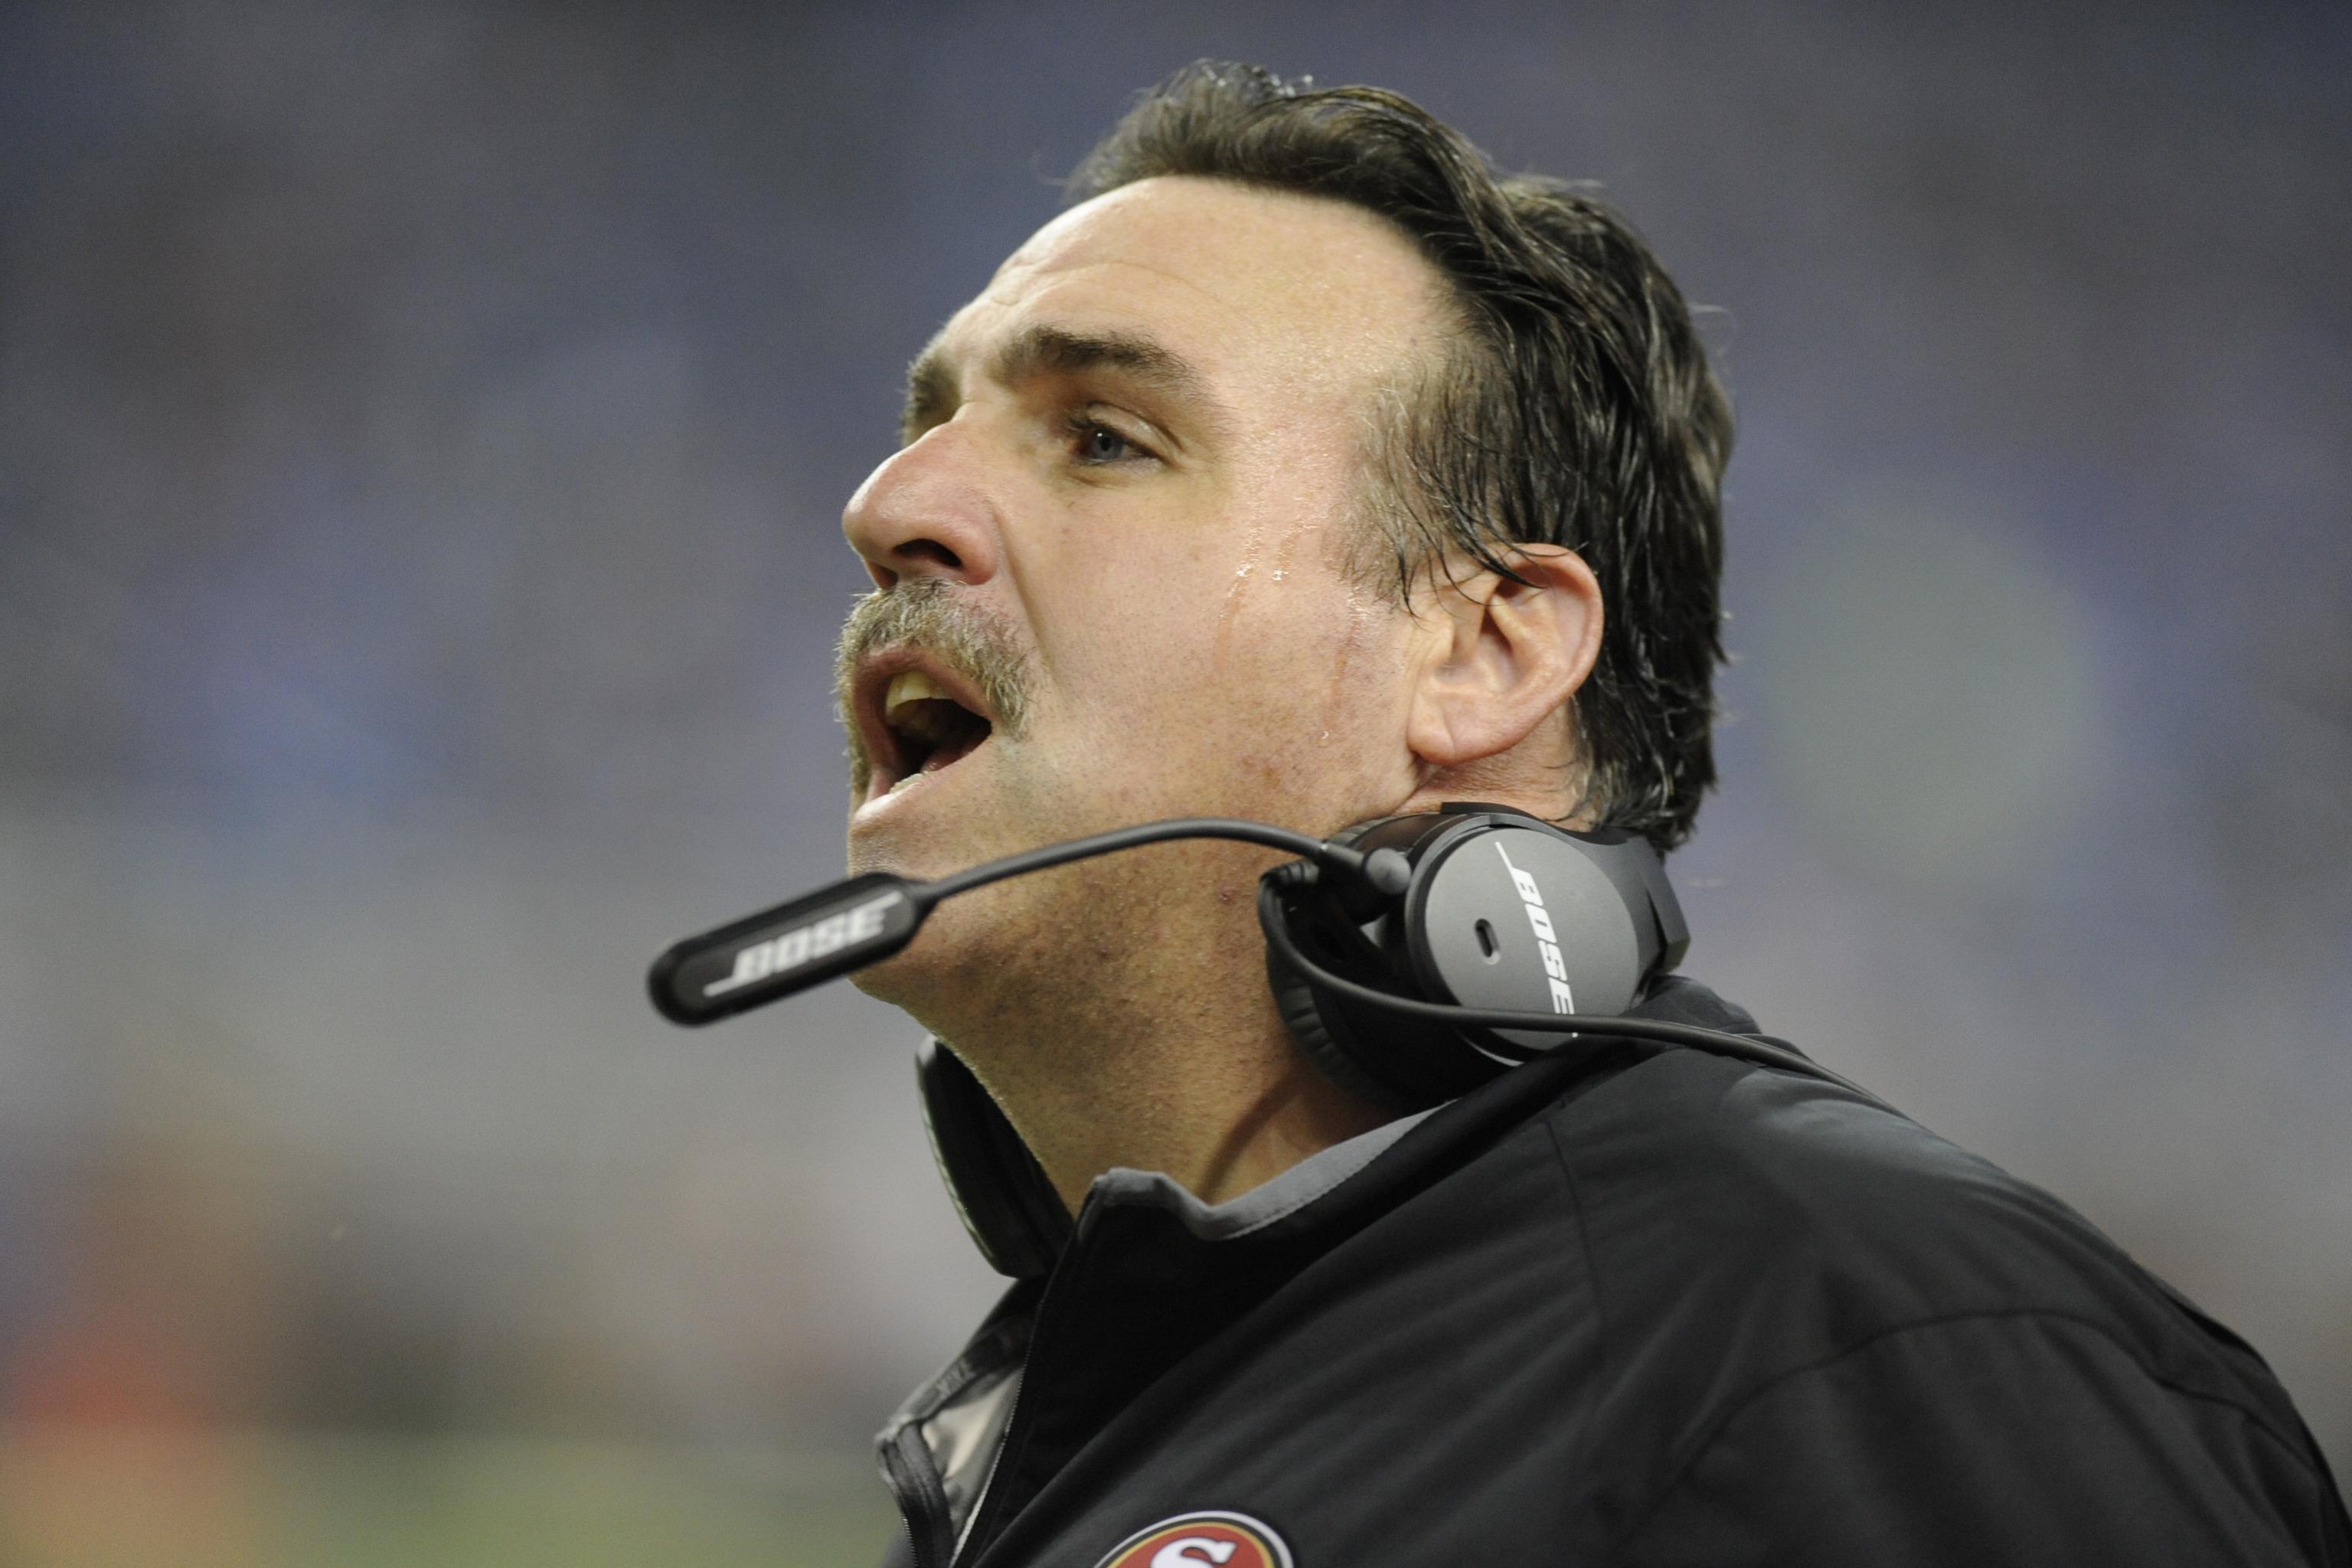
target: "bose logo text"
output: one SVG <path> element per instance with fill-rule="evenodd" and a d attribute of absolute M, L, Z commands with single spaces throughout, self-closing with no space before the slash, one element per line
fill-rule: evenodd
<path fill-rule="evenodd" d="M 1572 1014 L 1575 1009 L 1561 950 L 1538 884 L 1529 874 L 1511 864 L 1499 841 L 1496 847 L 1523 902 L 1538 944 L 1549 983 L 1549 995 L 1555 1013 Z"/>
<path fill-rule="evenodd" d="M 847 910 L 749 946 L 736 953 L 731 974 L 703 987 L 705 997 L 719 995 L 775 974 L 789 972 L 853 943 L 867 941 L 882 932 L 884 913 L 903 899 L 904 895 L 893 889 Z"/>

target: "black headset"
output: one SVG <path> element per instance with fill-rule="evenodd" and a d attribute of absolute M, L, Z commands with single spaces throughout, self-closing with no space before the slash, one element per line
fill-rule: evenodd
<path fill-rule="evenodd" d="M 1367 896 L 1298 862 L 1270 874 L 1260 890 L 1269 981 L 1286 1027 L 1324 1073 L 1360 1096 L 1402 1111 L 1454 1098 L 1531 1055 L 1568 1044 L 1569 1031 L 1482 1028 L 1456 1009 L 1569 1016 L 1621 1015 L 1679 962 L 1688 946 L 1688 931 L 1659 858 L 1646 841 L 1618 830 L 1573 833 L 1509 808 L 1452 803 L 1435 813 L 1389 817 L 1350 827 L 1330 842 L 1369 856 L 1386 851 L 1403 862 L 1402 896 Z M 1408 998 L 1445 1005 L 1444 1028 L 1389 1005 Z"/>
<path fill-rule="evenodd" d="M 1658 855 L 1643 838 L 1615 829 L 1573 832 L 1506 806 L 1454 802 L 1436 811 L 1360 823 L 1327 840 L 1264 824 L 1195 817 L 1144 825 L 1042 847 L 932 881 L 868 872 L 674 945 L 654 963 L 646 981 L 656 1009 L 680 1026 L 707 1025 L 876 962 L 905 947 L 940 901 L 992 882 L 1137 846 L 1182 838 L 1228 838 L 1265 845 L 1300 856 L 1265 873 L 1256 900 L 1271 986 L 1284 1024 L 1320 1070 L 1358 1096 L 1402 1112 L 1441 1104 L 1535 1057 L 1625 1037 L 1692 1047 L 1825 1079 L 1877 1104 L 1877 1098 L 1786 1047 L 1755 1037 L 1623 1015 L 1681 961 L 1688 930 Z M 943 1176 L 978 1244 L 998 1271 L 1022 1279 L 1046 1273 L 1070 1231 L 1070 1219 L 1042 1169 L 971 1069 L 934 1040 L 918 1060 L 926 1116 Z"/>

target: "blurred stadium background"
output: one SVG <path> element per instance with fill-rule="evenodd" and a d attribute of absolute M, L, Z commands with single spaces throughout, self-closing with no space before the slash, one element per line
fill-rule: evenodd
<path fill-rule="evenodd" d="M 860 575 L 836 533 L 840 503 L 890 443 L 905 360 L 1057 201 L 1054 184 L 1139 88 L 1202 54 L 1403 89 L 1513 165 L 1602 181 L 1701 302 L 1738 402 L 1724 788 L 1675 869 L 1699 936 L 1690 967 L 1837 1068 L 2072 1202 L 2268 1353 L 2345 1473 L 2352 1458 L 2352 16 L 2341 5 L 945 6 L 228 4 L 9 6 L 0 14 L 0 1561 L 9 1564 L 807 1564 L 870 1562 L 893 1527 L 866 1436 L 993 1296 L 930 1171 L 909 1086 L 910 1025 L 843 987 L 695 1037 L 660 1025 L 641 999 L 642 964 L 670 939 L 836 873 L 843 796 L 827 650 Z"/>

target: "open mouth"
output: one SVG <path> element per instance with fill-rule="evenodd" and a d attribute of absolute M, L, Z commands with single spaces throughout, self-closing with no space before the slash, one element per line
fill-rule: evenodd
<path fill-rule="evenodd" d="M 890 675 L 866 711 L 879 722 L 867 724 L 869 739 L 883 742 L 871 747 L 873 773 L 869 799 L 891 793 L 918 778 L 939 773 L 969 754 L 988 740 L 993 729 L 991 720 L 951 691 L 932 672 L 904 668 Z"/>

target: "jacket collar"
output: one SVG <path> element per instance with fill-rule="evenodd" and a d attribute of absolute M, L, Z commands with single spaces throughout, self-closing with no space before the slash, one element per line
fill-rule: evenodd
<path fill-rule="evenodd" d="M 1089 1232 L 1111 1211 L 1139 1208 L 1163 1210 L 1194 1240 L 1211 1243 L 1297 1232 L 1367 1201 L 1380 1208 L 1408 1186 L 1452 1167 L 1461 1153 L 1482 1148 L 1497 1129 L 1516 1122 L 1581 1081 L 1672 1047 L 1615 1041 L 1543 1056 L 1432 1110 L 1411 1115 L 1332 1146 L 1225 1204 L 1207 1205 L 1164 1173 L 1117 1168 L 1095 1179 L 1077 1226 Z M 1074 1233 L 1066 1210 L 1000 1108 L 962 1064 L 937 1041 L 927 1042 L 918 1065 L 927 1120 L 943 1180 L 980 1251 L 1001 1272 L 1021 1280 L 1045 1276 Z M 1756 1034 L 1755 1019 L 1696 982 L 1670 973 L 1628 1015 Z"/>

